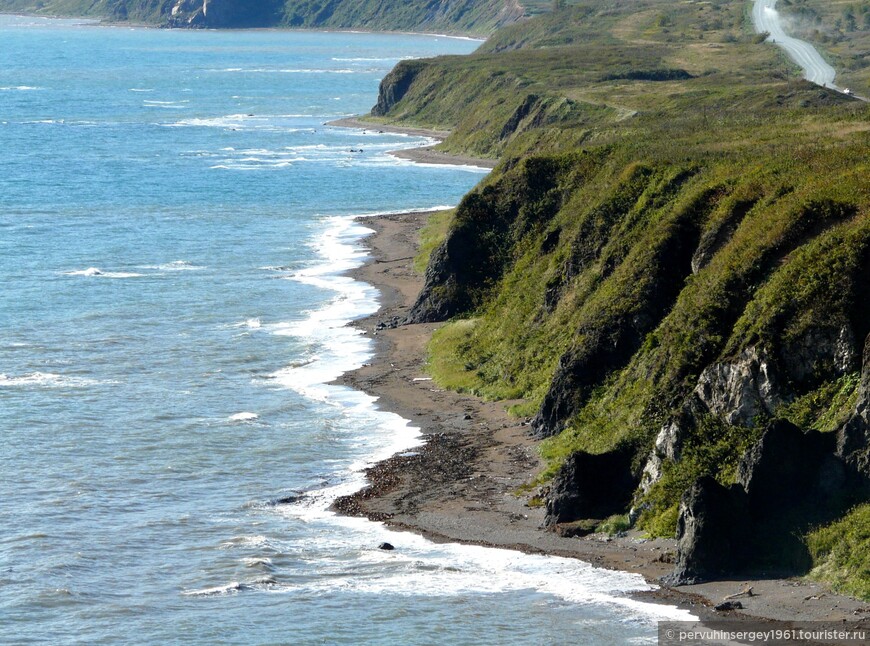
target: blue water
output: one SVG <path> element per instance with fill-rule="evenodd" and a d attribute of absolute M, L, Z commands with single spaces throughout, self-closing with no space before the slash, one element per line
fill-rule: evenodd
<path fill-rule="evenodd" d="M 379 412 L 364 394 L 324 384 L 369 357 L 370 343 L 344 324 L 377 308 L 377 291 L 340 274 L 366 259 L 360 240 L 366 231 L 351 215 L 452 205 L 484 175 L 480 169 L 417 166 L 386 154 L 426 140 L 323 125 L 338 117 L 365 112 L 374 103 L 379 80 L 402 58 L 471 52 L 478 43 L 440 37 L 337 33 L 193 32 L 97 27 L 80 23 L 0 16 L 0 502 L 0 640 L 5 643 L 158 644 L 431 644 L 653 643 L 655 619 L 672 612 L 631 601 L 624 593 L 646 588 L 637 576 L 597 571 L 580 562 L 434 543 L 358 519 L 337 518 L 326 509 L 333 498 L 361 486 L 360 467 L 415 443 L 416 431 L 395 415 Z M 295 505 L 274 502 L 303 491 L 311 494 Z M 375 548 L 384 539 L 401 548 L 389 554 Z"/>

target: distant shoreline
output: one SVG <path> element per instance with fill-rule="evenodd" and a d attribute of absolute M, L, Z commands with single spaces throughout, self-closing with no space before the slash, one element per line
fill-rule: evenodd
<path fill-rule="evenodd" d="M 463 40 L 482 43 L 487 41 L 487 37 L 480 35 L 472 35 L 459 33 L 455 34 L 436 32 L 418 32 L 399 30 L 371 30 L 360 28 L 336 29 L 318 28 L 282 27 L 194 27 L 171 27 L 155 23 L 146 23 L 128 20 L 117 21 L 104 17 L 93 17 L 77 15 L 67 15 L 32 13 L 16 11 L 0 11 L 0 15 L 6 15 L 27 18 L 35 18 L 69 20 L 87 20 L 94 26 L 125 27 L 149 29 L 171 29 L 179 31 L 258 31 L 330 33 L 351 33 L 417 36 Z"/>
<path fill-rule="evenodd" d="M 420 147 L 390 151 L 390 155 L 418 163 L 445 165 L 469 166 L 492 169 L 498 164 L 497 160 L 464 155 L 456 155 L 437 150 L 432 146 Z M 415 127 L 405 127 L 366 121 L 356 117 L 333 120 L 324 124 L 330 126 L 361 129 L 369 131 L 403 134 L 414 136 L 425 137 L 442 141 L 450 135 L 449 131 L 445 131 Z"/>

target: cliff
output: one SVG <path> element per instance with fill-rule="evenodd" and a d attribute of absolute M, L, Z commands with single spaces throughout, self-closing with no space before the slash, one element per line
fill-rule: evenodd
<path fill-rule="evenodd" d="M 582 5 L 503 29 L 473 55 L 402 63 L 383 82 L 373 119 L 453 130 L 441 147 L 501 158 L 495 171 L 459 203 L 444 239 L 430 255 L 425 285 L 408 318 L 412 322 L 443 322 L 430 347 L 430 371 L 440 385 L 493 399 L 522 400 L 512 411 L 527 418 L 549 465 L 536 482 L 553 526 L 617 514 L 652 535 L 679 536 L 680 552 L 673 580 L 680 582 L 758 571 L 809 572 L 866 596 L 870 530 L 861 526 L 869 491 L 866 339 L 870 330 L 870 112 L 865 104 L 798 80 L 775 49 L 745 30 L 739 6 L 692 4 L 692 12 L 673 12 L 662 2 L 638 6 Z M 851 536 L 851 553 L 835 549 L 837 534 Z"/>

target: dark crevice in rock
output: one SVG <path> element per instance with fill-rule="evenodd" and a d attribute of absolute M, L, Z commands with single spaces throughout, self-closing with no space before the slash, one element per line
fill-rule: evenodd
<path fill-rule="evenodd" d="M 573 453 L 563 465 L 554 479 L 547 497 L 546 525 L 550 526 L 585 519 L 602 519 L 625 510 L 638 483 L 632 472 L 633 451 L 626 448 L 597 455 L 581 452 Z"/>
<path fill-rule="evenodd" d="M 730 575 L 764 572 L 769 573 L 801 573 L 809 570 L 811 559 L 806 546 L 800 537 L 809 527 L 832 521 L 860 497 L 860 493 L 847 478 L 845 463 L 835 450 L 837 443 L 835 434 L 801 430 L 787 421 L 776 420 L 766 428 L 761 438 L 741 459 L 738 469 L 737 483 L 727 488 L 708 476 L 700 479 L 683 496 L 678 524 L 678 553 L 675 571 L 667 580 L 673 584 L 688 584 Z"/>

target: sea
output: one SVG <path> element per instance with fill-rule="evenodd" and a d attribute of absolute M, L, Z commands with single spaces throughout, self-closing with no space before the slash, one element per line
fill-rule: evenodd
<path fill-rule="evenodd" d="M 424 138 L 325 125 L 334 119 L 367 112 L 376 100 L 379 82 L 400 59 L 470 53 L 480 42 L 432 35 L 274 31 L 178 31 L 96 25 L 88 21 L 5 16 L 0 21 L 0 644 L 653 644 L 658 619 L 689 618 L 683 610 L 634 600 L 630 593 L 650 587 L 637 575 L 600 570 L 580 561 L 429 541 L 361 519 L 338 516 L 328 510 L 334 498 L 362 487 L 364 466 L 419 443 L 418 430 L 361 392 L 328 383 L 371 357 L 372 342 L 347 324 L 378 309 L 378 290 L 343 274 L 367 260 L 365 215 L 454 206 L 488 171 L 476 167 L 422 165 L 395 158 L 389 151 L 432 143 Z"/>

